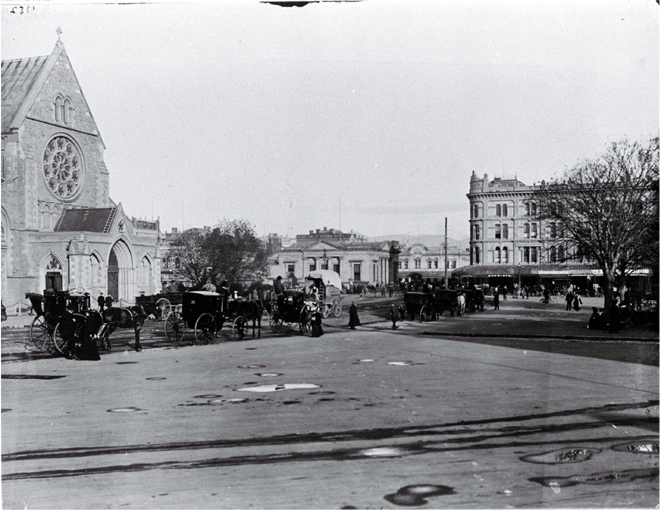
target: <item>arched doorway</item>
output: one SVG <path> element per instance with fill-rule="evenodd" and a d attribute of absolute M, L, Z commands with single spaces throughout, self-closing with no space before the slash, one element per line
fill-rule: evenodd
<path fill-rule="evenodd" d="M 107 268 L 108 294 L 112 296 L 115 300 L 121 299 L 131 303 L 135 296 L 136 292 L 135 271 L 133 265 L 133 258 L 129 247 L 122 239 L 115 243 L 110 251 Z"/>
<path fill-rule="evenodd" d="M 111 251 L 109 260 L 107 273 L 108 281 L 108 294 L 112 296 L 116 299 L 119 295 L 119 266 L 114 247 Z"/>

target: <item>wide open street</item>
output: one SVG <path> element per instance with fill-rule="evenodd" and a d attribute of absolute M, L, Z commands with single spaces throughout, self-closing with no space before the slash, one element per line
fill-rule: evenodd
<path fill-rule="evenodd" d="M 121 345 L 97 363 L 48 357 L 3 363 L 2 398 L 3 508 L 393 508 L 424 505 L 428 508 L 610 507 L 655 507 L 658 503 L 658 365 L 559 353 L 562 349 L 539 349 L 520 340 L 493 346 L 492 339 L 444 337 L 436 332 L 440 324 L 405 323 L 395 332 L 372 324 L 354 331 L 329 325 L 321 339 L 293 333 L 203 346 L 176 347 L 157 341 L 162 324 L 152 323 L 144 330 L 146 350 L 138 353 Z M 487 313 L 459 320 L 486 321 Z M 593 342 L 595 351 L 609 344 Z M 3 333 L 3 344 L 12 336 Z"/>

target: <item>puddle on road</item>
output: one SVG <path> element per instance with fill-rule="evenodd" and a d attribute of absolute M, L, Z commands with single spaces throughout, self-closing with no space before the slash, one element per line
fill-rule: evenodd
<path fill-rule="evenodd" d="M 116 408 L 107 410 L 107 412 L 116 413 L 127 413 L 141 411 L 142 409 L 134 407 L 128 407 L 126 408 Z"/>
<path fill-rule="evenodd" d="M 400 488 L 397 493 L 384 496 L 385 500 L 398 506 L 423 506 L 428 502 L 426 498 L 455 494 L 457 494 L 452 487 L 441 485 L 425 485 L 411 485 Z"/>
<path fill-rule="evenodd" d="M 335 392 L 329 391 L 317 391 L 308 393 L 310 395 L 331 395 L 335 394 Z"/>
<path fill-rule="evenodd" d="M 412 365 L 412 362 L 396 361 L 392 361 L 394 362 L 390 362 L 386 363 L 389 365 L 400 366 L 408 366 Z"/>
<path fill-rule="evenodd" d="M 398 457 L 410 454 L 413 452 L 409 449 L 404 447 L 377 447 L 356 451 L 355 456 L 378 457 Z"/>
<path fill-rule="evenodd" d="M 231 403 L 229 404 L 243 403 L 248 402 L 248 399 L 232 398 L 234 399 L 226 399 L 218 398 L 220 399 L 215 399 L 209 400 L 208 404 L 218 404 Z"/>
<path fill-rule="evenodd" d="M 200 395 L 194 396 L 194 398 L 203 399 L 207 399 L 221 398 L 222 396 L 223 395 L 213 394 L 202 394 L 204 395 Z"/>
<path fill-rule="evenodd" d="M 119 365 L 128 364 L 136 364 L 139 362 L 131 361 L 124 361 L 122 362 L 117 362 L 114 364 L 121 364 Z"/>
<path fill-rule="evenodd" d="M 0 410 L 2 413 L 12 411 L 12 409 L 8 408 L 3 408 Z"/>
<path fill-rule="evenodd" d="M 51 380 L 58 379 L 66 377 L 65 375 L 38 375 L 16 374 L 2 374 L 1 379 L 26 379 L 47 380 Z"/>
<path fill-rule="evenodd" d="M 359 362 L 365 362 L 363 363 L 369 362 L 373 362 L 376 360 L 374 359 L 360 359 Z"/>
<path fill-rule="evenodd" d="M 286 383 L 288 384 L 272 385 L 265 385 L 246 388 L 241 388 L 236 391 L 261 392 L 276 392 L 286 390 L 303 389 L 320 388 L 319 385 L 304 383 Z"/>
<path fill-rule="evenodd" d="M 560 464 L 584 462 L 590 459 L 593 455 L 601 452 L 601 449 L 591 448 L 573 448 L 575 449 L 561 450 L 557 450 L 539 454 L 526 455 L 520 458 L 522 461 L 531 463 L 544 464 Z"/>
<path fill-rule="evenodd" d="M 640 469 L 608 472 L 589 475 L 585 476 L 575 475 L 567 477 L 539 477 L 529 478 L 529 480 L 551 488 L 566 487 L 581 484 L 585 484 L 600 485 L 610 483 L 623 483 L 632 481 L 637 479 L 652 478 L 657 477 L 659 472 L 658 468 Z"/>
<path fill-rule="evenodd" d="M 166 378 L 164 377 L 150 377 L 146 378 L 146 380 L 166 380 Z"/>
<path fill-rule="evenodd" d="M 242 366 L 238 366 L 238 368 L 251 369 L 263 368 L 267 367 L 264 365 L 240 365 Z"/>
<path fill-rule="evenodd" d="M 612 446 L 612 450 L 617 451 L 636 453 L 643 454 L 653 454 L 657 455 L 659 452 L 659 444 L 649 441 L 636 441 L 623 444 L 617 445 Z"/>
<path fill-rule="evenodd" d="M 257 373 L 254 375 L 261 377 L 275 377 L 283 375 L 284 374 L 278 373 Z"/>

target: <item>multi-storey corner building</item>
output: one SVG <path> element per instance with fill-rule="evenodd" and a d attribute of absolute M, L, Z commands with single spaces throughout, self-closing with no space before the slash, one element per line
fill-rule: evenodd
<path fill-rule="evenodd" d="M 482 179 L 473 172 L 470 181 L 470 191 L 467 195 L 470 205 L 470 266 L 458 271 L 453 275 L 471 276 L 485 283 L 534 285 L 559 280 L 569 281 L 582 287 L 587 287 L 594 278 L 603 275 L 599 269 L 586 261 L 578 261 L 565 252 L 562 225 L 541 220 L 539 216 L 539 202 L 536 197 L 543 184 L 529 186 L 516 179 L 489 178 L 486 173 Z"/>

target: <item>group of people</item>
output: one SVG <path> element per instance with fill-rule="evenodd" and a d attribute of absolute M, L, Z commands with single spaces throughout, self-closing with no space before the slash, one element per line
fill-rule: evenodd
<path fill-rule="evenodd" d="M 575 293 L 572 291 L 568 291 L 565 298 L 566 302 L 566 310 L 569 311 L 573 310 L 579 311 L 582 304 L 581 298 L 577 292 Z"/>
<path fill-rule="evenodd" d="M 108 309 L 112 307 L 114 301 L 111 295 L 104 296 L 103 292 L 101 292 L 97 299 L 98 309 L 99 312 L 103 312 L 106 308 Z"/>

